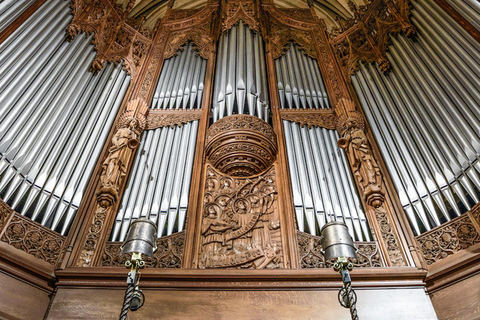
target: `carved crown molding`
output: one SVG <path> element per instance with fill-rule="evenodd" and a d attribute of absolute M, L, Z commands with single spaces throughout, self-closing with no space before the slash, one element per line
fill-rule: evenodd
<path fill-rule="evenodd" d="M 257 32 L 259 31 L 260 24 L 259 23 L 259 13 L 256 4 L 255 0 L 231 0 L 225 3 L 226 8 L 223 11 L 222 28 L 222 32 L 227 31 L 240 20 L 241 20 L 253 30 Z"/>
<path fill-rule="evenodd" d="M 333 29 L 330 35 L 332 45 L 345 73 L 348 77 L 358 70 L 358 61 L 363 61 L 367 63 L 374 62 L 378 63 L 380 70 L 386 72 L 391 68 L 386 56 L 386 51 L 390 43 L 389 35 L 402 32 L 408 37 L 413 36 L 417 31 L 410 21 L 410 0 L 391 1 L 379 0 L 373 0 L 372 2 L 364 6 L 357 7 L 354 3 L 350 3 L 351 8 L 354 13 L 355 17 L 351 19 L 340 29 Z"/>
<path fill-rule="evenodd" d="M 151 33 L 149 29 L 143 28 L 127 16 L 131 8 L 131 3 L 125 10 L 108 0 L 72 0 L 71 6 L 73 18 L 67 29 L 67 38 L 72 39 L 80 33 L 94 34 L 93 42 L 96 53 L 96 55 L 91 68 L 93 72 L 97 72 L 101 70 L 106 62 L 123 63 L 123 69 L 134 78 L 136 78 L 140 64 L 141 64 L 151 43 Z"/>
<path fill-rule="evenodd" d="M 199 120 L 202 114 L 202 110 L 150 110 L 147 119 L 147 125 L 146 130 L 151 130 L 163 127 L 173 127 L 177 125 L 180 126 L 187 123 L 192 121 Z"/>
<path fill-rule="evenodd" d="M 291 121 L 300 124 L 301 127 L 307 126 L 308 128 L 315 127 L 322 127 L 328 129 L 336 129 L 337 117 L 333 109 L 283 109 L 279 111 L 283 120 Z"/>

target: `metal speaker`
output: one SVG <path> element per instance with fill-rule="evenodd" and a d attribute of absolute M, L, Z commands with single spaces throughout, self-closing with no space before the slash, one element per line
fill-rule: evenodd
<path fill-rule="evenodd" d="M 141 218 L 132 222 L 129 227 L 125 240 L 121 248 L 121 254 L 130 253 L 141 253 L 151 257 L 157 249 L 156 241 L 157 227 L 153 222 L 146 218 Z"/>
<path fill-rule="evenodd" d="M 349 258 L 347 257 L 355 258 L 357 257 L 355 248 L 353 240 L 348 231 L 347 226 L 343 222 L 337 221 L 332 221 L 323 226 L 321 230 L 322 241 L 322 245 L 324 252 L 325 261 L 337 258 L 342 257 Z"/>

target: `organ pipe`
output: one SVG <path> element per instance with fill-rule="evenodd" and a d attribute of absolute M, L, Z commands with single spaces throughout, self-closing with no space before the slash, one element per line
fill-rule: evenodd
<path fill-rule="evenodd" d="M 472 25 L 478 30 L 480 31 L 480 23 L 479 19 L 480 11 L 480 3 L 476 0 L 445 0 L 448 4 L 460 14 Z M 450 16 L 448 20 L 451 20 Z"/>
<path fill-rule="evenodd" d="M 431 0 L 413 2 L 412 20 L 418 31 L 415 42 L 402 36 L 392 37 L 392 43 L 387 54 L 393 70 L 387 75 L 382 74 L 376 65 L 360 65 L 360 70 L 352 77 L 352 81 L 397 190 L 401 201 L 416 235 L 429 230 L 469 210 L 480 199 L 480 164 L 478 160 L 480 152 L 480 90 L 478 86 L 480 79 L 480 45 L 439 7 Z"/>
<path fill-rule="evenodd" d="M 301 127 L 299 124 L 283 120 L 294 205 L 299 231 L 305 231 L 317 236 L 322 226 L 333 220 L 343 220 L 347 225 L 352 236 L 359 241 L 370 241 L 370 234 L 364 213 L 361 207 L 347 163 L 344 153 L 337 145 L 339 137 L 336 131 L 323 128 L 313 128 Z M 299 50 L 297 46 L 292 43 L 287 52 L 275 61 L 277 76 L 278 86 L 282 108 L 296 109 L 307 108 L 330 108 L 326 92 L 317 62 Z"/>
<path fill-rule="evenodd" d="M 0 3 L 0 32 L 7 28 L 10 24 L 14 21 L 31 5 L 36 1 L 34 0 L 6 0 L 1 2 Z"/>
<path fill-rule="evenodd" d="M 263 39 L 259 33 L 254 32 L 240 20 L 239 23 L 220 36 L 218 47 L 212 113 L 214 122 L 226 116 L 234 114 L 247 114 L 261 118 L 268 122 L 269 118 L 269 108 L 265 59 Z"/>
<path fill-rule="evenodd" d="M 120 67 L 110 64 L 96 76 L 88 71 L 95 55 L 90 37 L 81 34 L 71 42 L 64 41 L 64 32 L 71 18 L 68 1 L 55 0 L 47 2 L 7 39 L 0 46 L 0 195 L 16 211 L 62 234 L 66 234 L 77 210 L 91 174 L 95 166 L 129 83 L 130 79 Z"/>
<path fill-rule="evenodd" d="M 147 217 L 157 224 L 158 237 L 172 234 L 183 230 L 185 224 L 188 201 L 198 126 L 198 119 L 181 126 L 159 128 L 147 131 L 143 135 L 139 149 L 137 153 L 128 183 L 115 221 L 111 238 L 114 241 L 123 241 L 131 221 L 143 217 Z M 153 109 L 199 109 L 201 105 L 206 67 L 206 60 L 195 54 L 191 44 L 187 44 L 184 50 L 177 55 L 165 61 L 162 70 L 151 107 Z"/>

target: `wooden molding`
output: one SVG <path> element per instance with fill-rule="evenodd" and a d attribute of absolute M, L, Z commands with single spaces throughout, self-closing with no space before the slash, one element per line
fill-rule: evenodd
<path fill-rule="evenodd" d="M 146 130 L 151 130 L 163 127 L 170 127 L 172 128 L 177 125 L 181 126 L 186 123 L 200 119 L 202 113 L 202 109 L 194 110 L 163 110 L 155 109 L 149 111 L 147 118 L 147 125 Z"/>
<path fill-rule="evenodd" d="M 337 117 L 333 109 L 281 109 L 280 112 L 281 118 L 284 120 L 291 121 L 297 123 L 302 127 L 306 126 L 307 128 L 316 127 L 320 127 L 328 129 L 336 129 Z"/>

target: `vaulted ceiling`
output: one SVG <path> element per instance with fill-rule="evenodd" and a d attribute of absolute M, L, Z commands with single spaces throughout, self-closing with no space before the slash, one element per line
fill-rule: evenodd
<path fill-rule="evenodd" d="M 348 2 L 353 0 L 312 0 L 312 3 L 317 15 L 324 20 L 329 28 L 337 25 L 337 19 L 347 19 L 352 17 L 352 13 L 349 7 Z M 167 0 L 136 0 L 130 15 L 131 16 L 136 18 L 145 17 L 145 26 L 153 27 L 158 19 L 163 17 L 165 15 L 169 1 Z M 175 0 L 174 3 L 173 8 L 178 9 L 197 9 L 203 7 L 207 2 L 207 0 Z M 278 7 L 285 8 L 308 8 L 307 0 L 273 0 Z M 358 5 L 365 5 L 365 0 L 354 0 L 352 1 Z M 125 7 L 129 1 L 129 0 L 118 0 L 118 3 L 122 3 Z"/>

